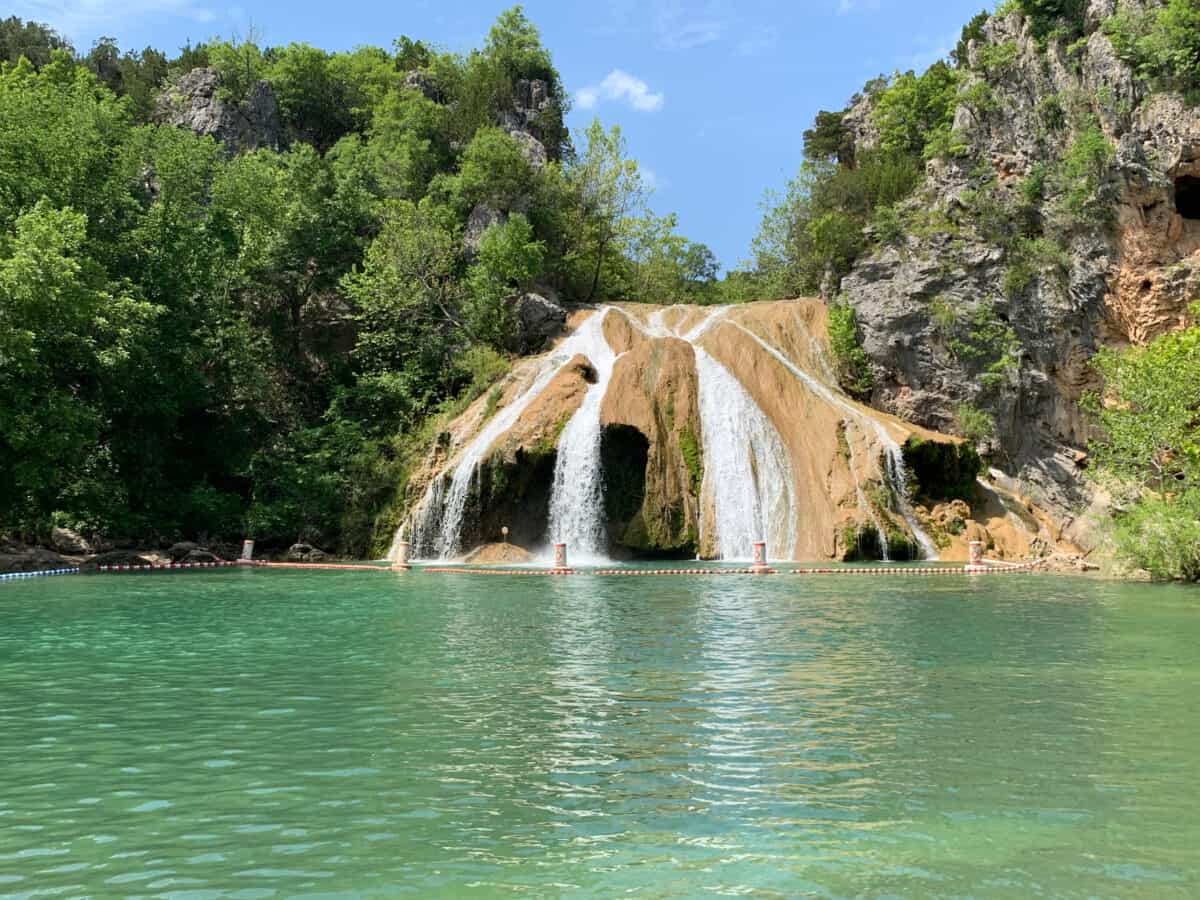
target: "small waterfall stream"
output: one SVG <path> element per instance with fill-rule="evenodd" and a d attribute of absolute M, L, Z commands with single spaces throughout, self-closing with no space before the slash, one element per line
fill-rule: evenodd
<path fill-rule="evenodd" d="M 927 560 L 937 560 L 937 547 L 918 523 L 908 496 L 908 479 L 901 448 L 888 432 L 883 424 L 864 415 L 859 409 L 796 365 L 784 354 L 752 331 L 735 322 L 729 323 L 747 335 L 776 359 L 798 378 L 812 391 L 828 403 L 847 413 L 858 423 L 872 427 L 884 449 L 884 476 L 892 488 L 900 512 Z"/>
<path fill-rule="evenodd" d="M 724 367 L 700 347 L 694 347 L 698 382 L 699 404 L 705 463 L 702 490 L 713 519 L 701 533 L 714 534 L 721 559 L 748 560 L 753 542 L 763 540 L 781 556 L 788 559 L 796 547 L 794 484 L 788 452 L 777 430 L 743 386 Z"/>
<path fill-rule="evenodd" d="M 417 509 L 413 544 L 419 554 L 443 561 L 451 559 L 460 554 L 464 515 L 472 484 L 476 478 L 478 467 L 495 441 L 512 427 L 532 401 L 539 396 L 563 367 L 577 354 L 594 350 L 597 334 L 603 343 L 602 321 L 610 308 L 606 307 L 599 310 L 543 360 L 530 385 L 507 405 L 497 412 L 461 450 L 447 486 L 441 476 L 431 483 Z"/>
<path fill-rule="evenodd" d="M 609 311 L 603 310 L 590 318 L 577 334 L 582 344 L 573 351 L 586 355 L 596 373 L 596 380 L 588 389 L 581 405 L 571 417 L 559 438 L 550 506 L 549 540 L 567 542 L 573 560 L 586 563 L 607 562 L 607 539 L 605 523 L 601 450 L 601 408 L 617 358 L 604 335 L 603 322 Z"/>
<path fill-rule="evenodd" d="M 691 344 L 695 355 L 701 427 L 705 460 L 702 492 L 704 515 L 712 519 L 701 523 L 701 534 L 715 534 L 715 545 L 721 559 L 749 560 L 753 542 L 763 540 L 780 555 L 791 555 L 797 540 L 793 473 L 786 446 L 772 422 L 736 378 L 723 365 L 695 343 L 705 332 L 722 320 L 728 308 L 717 308 L 687 333 L 682 335 L 664 325 L 666 310 L 656 311 L 642 330 L 653 337 L 675 336 Z"/>

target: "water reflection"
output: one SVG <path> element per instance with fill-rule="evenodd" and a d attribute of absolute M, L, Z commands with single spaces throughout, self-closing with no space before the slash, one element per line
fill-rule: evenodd
<path fill-rule="evenodd" d="M 610 894 L 631 890 L 672 897 L 717 892 L 771 896 L 893 894 L 1187 895 L 1198 876 L 1195 761 L 1200 624 L 1194 593 L 1051 579 L 984 582 L 767 579 L 477 579 L 235 572 L 211 575 L 23 582 L 0 600 L 0 891 L 169 894 L 174 891 L 312 892 Z"/>

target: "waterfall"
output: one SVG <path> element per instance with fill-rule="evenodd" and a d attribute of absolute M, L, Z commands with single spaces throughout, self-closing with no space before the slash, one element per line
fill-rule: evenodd
<path fill-rule="evenodd" d="M 921 549 L 924 559 L 934 560 L 938 558 L 936 546 L 926 533 L 916 523 L 916 517 L 908 496 L 908 477 L 901 449 L 893 441 L 885 447 L 885 457 L 889 481 L 893 487 L 893 493 L 896 498 L 901 514 L 910 528 Z"/>
<path fill-rule="evenodd" d="M 585 323 L 542 360 L 531 384 L 512 401 L 496 413 L 462 449 L 447 484 L 441 475 L 431 483 L 418 507 L 414 543 L 417 554 L 448 561 L 460 553 L 464 516 L 468 498 L 480 464 L 495 441 L 512 427 L 530 403 L 540 395 L 558 373 L 576 354 L 589 352 L 595 342 L 595 334 L 602 334 L 602 321 L 609 308 L 602 308 L 587 319 Z"/>
<path fill-rule="evenodd" d="M 580 345 L 573 352 L 585 354 L 596 373 L 596 380 L 589 387 L 581 404 L 562 431 L 558 444 L 550 508 L 550 540 L 568 543 L 572 559 L 585 563 L 607 561 L 607 552 L 601 455 L 601 407 L 617 358 L 604 335 L 603 322 L 607 314 L 607 309 L 590 318 L 577 333 Z"/>
<path fill-rule="evenodd" d="M 753 542 L 763 540 L 785 558 L 794 552 L 796 541 L 793 478 L 787 449 L 774 426 L 746 390 L 721 364 L 699 347 L 694 347 L 705 463 L 702 495 L 711 500 L 712 520 L 707 531 L 714 534 L 721 559 L 749 559 Z"/>
<path fill-rule="evenodd" d="M 908 497 L 908 480 L 901 449 L 882 424 L 866 416 L 856 407 L 794 364 L 789 358 L 752 331 L 735 322 L 729 323 L 750 337 L 798 378 L 814 393 L 830 404 L 849 414 L 855 421 L 871 425 L 884 449 L 884 476 L 891 487 L 901 514 L 927 560 L 937 560 L 936 546 L 919 525 Z"/>
<path fill-rule="evenodd" d="M 829 373 L 809 374 L 768 342 L 729 317 L 730 307 L 714 308 L 697 321 L 690 310 L 668 327 L 666 308 L 644 318 L 613 307 L 601 307 L 543 359 L 526 364 L 527 385 L 458 448 L 446 470 L 430 483 L 412 518 L 412 548 L 416 557 L 448 560 L 461 553 L 466 510 L 478 482 L 478 469 L 498 439 L 508 432 L 574 356 L 584 354 L 597 375 L 559 436 L 549 511 L 549 540 L 568 542 L 572 559 L 585 562 L 602 560 L 607 550 L 601 451 L 601 410 L 618 358 L 604 336 L 604 321 L 610 312 L 618 313 L 649 338 L 679 338 L 691 344 L 695 358 L 700 426 L 704 455 L 700 530 L 723 559 L 748 559 L 753 541 L 763 540 L 781 557 L 795 552 L 799 541 L 796 488 L 788 446 L 768 416 L 730 370 L 697 344 L 708 330 L 722 322 L 740 330 L 787 369 L 818 398 L 846 415 L 846 428 L 854 424 L 858 439 L 881 446 L 880 477 L 893 489 L 897 509 L 927 557 L 936 559 L 936 549 L 917 523 L 907 492 L 908 477 L 900 448 L 883 423 L 865 413 L 820 377 Z M 849 440 L 858 507 L 870 512 L 886 559 L 886 532 L 858 481 L 858 448 Z M 683 334 L 684 322 L 695 323 Z"/>
<path fill-rule="evenodd" d="M 863 491 L 861 483 L 857 473 L 857 455 L 853 443 L 847 434 L 846 438 L 849 455 L 849 467 L 855 486 L 856 498 L 859 511 L 869 514 L 875 528 L 880 549 L 882 561 L 890 562 L 889 552 L 886 532 L 874 508 L 868 503 Z M 843 420 L 843 426 L 848 430 L 852 420 Z"/>
<path fill-rule="evenodd" d="M 653 337 L 677 337 L 691 344 L 695 355 L 701 427 L 704 450 L 703 508 L 711 520 L 702 522 L 702 533 L 714 534 L 718 554 L 722 559 L 743 560 L 751 558 L 753 541 L 766 541 L 770 550 L 786 556 L 794 552 L 797 541 L 793 474 L 787 448 L 772 422 L 736 378 L 724 366 L 695 343 L 707 331 L 724 318 L 728 307 L 716 308 L 684 335 L 665 326 L 665 308 L 654 313 L 642 331 Z"/>

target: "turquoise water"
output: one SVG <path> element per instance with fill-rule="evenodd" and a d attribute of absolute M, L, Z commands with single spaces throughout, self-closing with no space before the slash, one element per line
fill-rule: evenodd
<path fill-rule="evenodd" d="M 974 580 L 834 578 L 550 579 L 236 570 L 158 575 L 75 577 L 5 584 L 0 595 L 0 895 L 229 897 L 310 896 L 752 896 L 1195 897 L 1200 883 L 1200 590 L 1033 576 Z"/>

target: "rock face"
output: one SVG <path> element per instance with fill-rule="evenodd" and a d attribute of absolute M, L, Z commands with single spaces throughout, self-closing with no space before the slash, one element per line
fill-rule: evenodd
<path fill-rule="evenodd" d="M 876 385 L 871 404 L 931 429 L 956 432 L 964 405 L 984 410 L 995 420 L 995 438 L 984 445 L 991 463 L 1013 476 L 1019 493 L 1035 497 L 1069 525 L 1068 534 L 1086 542 L 1087 523 L 1073 519 L 1093 499 L 1082 466 L 1091 432 L 1078 404 L 1082 394 L 1099 386 L 1087 362 L 1101 346 L 1140 343 L 1181 325 L 1200 284 L 1200 213 L 1193 198 L 1200 170 L 1200 111 L 1171 94 L 1147 95 L 1097 25 L 1114 7 L 1112 0 L 1095 0 L 1088 7 L 1086 40 L 1071 46 L 1040 46 L 1020 12 L 991 18 L 969 50 L 971 66 L 955 118 L 955 133 L 967 149 L 954 159 L 930 161 L 925 182 L 903 211 L 917 224 L 902 240 L 858 261 L 840 289 L 857 313 L 863 347 L 873 364 Z M 1061 187 L 1048 180 L 1044 195 L 1025 210 L 1042 236 L 1027 251 L 1029 271 L 1024 279 L 1014 278 L 1015 250 L 990 232 L 985 205 L 997 203 L 1011 222 L 1032 177 L 1056 160 L 1091 120 L 1097 122 L 1116 153 L 1099 180 L 1097 204 L 1115 214 L 1069 219 L 1063 214 Z M 873 144 L 868 96 L 849 110 L 847 127 L 862 150 Z"/>
<path fill-rule="evenodd" d="M 223 101 L 217 96 L 221 78 L 213 68 L 194 68 L 163 91 L 159 98 L 156 117 L 159 122 L 188 129 L 199 135 L 210 136 L 222 143 L 230 154 L 262 148 L 279 149 L 282 143 L 282 132 L 276 99 L 270 85 L 262 80 L 253 84 L 244 103 L 234 104 Z"/>
<path fill-rule="evenodd" d="M 57 553 L 41 547 L 32 547 L 0 540 L 0 574 L 42 571 L 66 567 L 73 564 Z"/>
<path fill-rule="evenodd" d="M 997 486 L 975 485 L 979 461 L 972 448 L 856 403 L 840 392 L 827 359 L 826 306 L 805 299 L 717 308 L 622 305 L 575 314 L 568 342 L 544 356 L 524 359 L 509 375 L 446 427 L 406 490 L 415 559 L 428 557 L 441 540 L 453 477 L 466 458 L 470 477 L 456 546 L 463 551 L 500 541 L 503 526 L 509 528 L 509 540 L 523 547 L 545 548 L 562 431 L 576 415 L 596 415 L 597 463 L 603 487 L 599 510 L 613 557 L 745 557 L 760 533 L 770 541 L 775 559 L 911 558 L 924 538 L 933 552 L 965 553 L 967 528 L 1009 557 L 1060 545 L 1061 531 L 1049 518 L 1000 511 Z M 964 500 L 949 514 L 939 506 L 959 497 Z M 569 356 L 561 347 L 589 348 Z M 751 521 L 729 513 L 742 507 Z M 597 405 L 592 390 L 605 384 Z M 737 534 L 731 556 L 727 537 Z"/>
<path fill-rule="evenodd" d="M 520 79 L 514 84 L 513 108 L 501 110 L 498 117 L 499 125 L 518 142 L 527 161 L 539 169 L 550 158 L 546 145 L 546 127 L 552 127 L 550 120 L 557 119 L 557 113 L 549 85 L 546 81 L 535 79 Z"/>
<path fill-rule="evenodd" d="M 518 325 L 515 350 L 523 355 L 538 352 L 544 349 L 549 341 L 561 333 L 566 322 L 567 316 L 565 309 L 555 301 L 540 293 L 529 292 L 522 295 L 515 300 Z"/>

